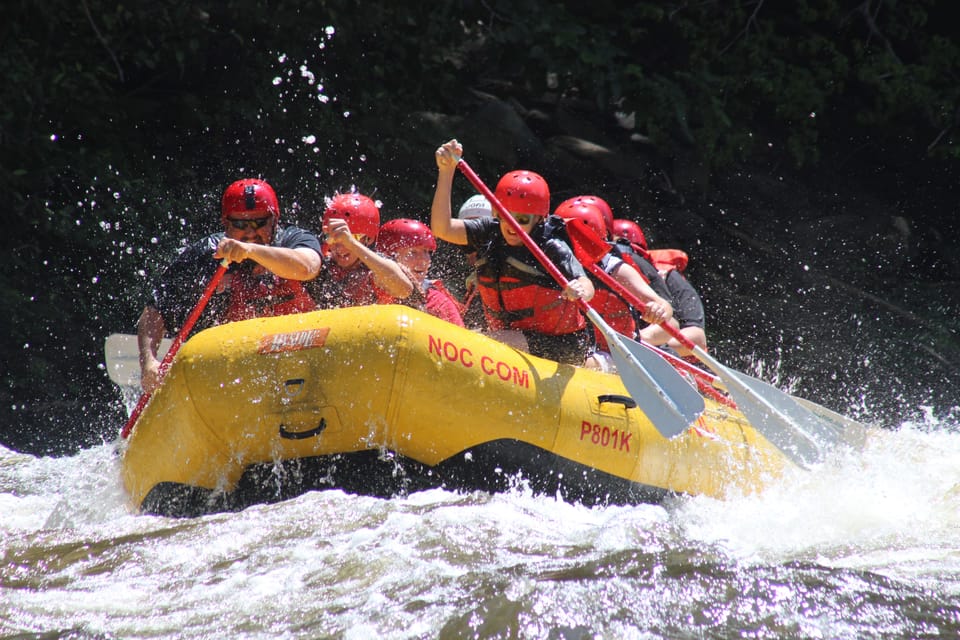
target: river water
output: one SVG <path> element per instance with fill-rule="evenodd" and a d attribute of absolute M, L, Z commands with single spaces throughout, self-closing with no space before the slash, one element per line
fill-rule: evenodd
<path fill-rule="evenodd" d="M 506 494 L 461 494 L 436 489 L 389 500 L 354 496 L 335 490 L 315 492 L 281 503 L 187 520 L 135 515 L 126 506 L 113 445 L 105 444 L 62 458 L 33 457 L 0 448 L 0 638 L 896 638 L 957 637 L 960 633 L 960 427 L 954 420 L 931 419 L 878 432 L 862 452 L 839 452 L 818 468 L 789 474 L 760 495 L 711 499 L 679 496 L 662 505 L 587 507 L 529 493 L 521 482 Z"/>

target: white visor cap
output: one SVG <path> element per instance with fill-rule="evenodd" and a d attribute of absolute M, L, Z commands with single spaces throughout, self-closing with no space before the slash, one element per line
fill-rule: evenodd
<path fill-rule="evenodd" d="M 463 219 L 467 219 L 487 217 L 492 217 L 492 207 L 486 198 L 482 194 L 478 194 L 471 197 L 463 203 L 459 210 L 458 218 Z"/>

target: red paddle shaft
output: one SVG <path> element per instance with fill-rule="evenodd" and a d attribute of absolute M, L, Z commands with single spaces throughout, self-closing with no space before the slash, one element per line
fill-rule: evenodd
<path fill-rule="evenodd" d="M 729 400 L 717 392 L 713 385 L 717 377 L 667 352 L 661 352 L 662 357 L 666 358 L 677 368 L 682 369 L 695 376 L 702 391 L 709 389 L 710 395 L 719 401 L 729 404 Z M 630 305 L 637 308 L 643 308 L 645 304 L 621 284 L 595 264 L 586 265 L 590 272 L 616 292 Z M 667 322 L 663 322 L 658 325 L 688 349 L 693 350 L 694 344 L 677 329 Z"/>
<path fill-rule="evenodd" d="M 617 334 L 585 300 L 577 298 L 575 303 L 607 341 L 618 368 L 618 374 L 631 397 L 639 404 L 644 405 L 644 412 L 662 436 L 672 438 L 685 432 L 704 410 L 703 397 L 667 363 L 654 354 L 646 352 L 642 346 Z M 534 242 L 502 204 L 465 162 L 459 159 L 458 166 L 475 188 L 486 197 L 499 215 L 521 239 L 524 245 L 544 267 L 556 282 L 566 289 L 569 284 L 565 276 Z M 657 379 L 650 370 L 657 371 Z"/>
<path fill-rule="evenodd" d="M 190 313 L 161 362 L 159 368 L 159 381 L 161 384 L 173 359 L 205 308 L 209 300 L 225 274 L 230 263 L 225 258 L 221 263 L 207 285 L 200 299 Z M 152 393 L 143 393 L 120 434 L 121 438 L 127 438 L 152 395 Z"/>
<path fill-rule="evenodd" d="M 567 220 L 567 229 L 574 246 L 575 252 L 583 265 L 596 277 L 624 300 L 628 304 L 635 308 L 642 308 L 646 305 L 633 294 L 595 263 L 611 251 L 611 246 L 580 219 Z M 715 385 L 717 377 L 694 365 L 667 352 L 650 347 L 667 360 L 676 368 L 686 371 L 694 376 L 701 391 L 708 394 L 715 399 L 729 405 L 731 400 L 718 391 Z M 688 339 L 667 323 L 661 323 L 663 328 L 689 348 Z"/>

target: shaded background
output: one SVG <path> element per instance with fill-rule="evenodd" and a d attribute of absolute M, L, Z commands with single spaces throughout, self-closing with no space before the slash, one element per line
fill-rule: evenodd
<path fill-rule="evenodd" d="M 441 141 L 457 136 L 473 168 L 490 184 L 510 168 L 542 172 L 552 187 L 554 203 L 588 192 L 607 198 L 617 215 L 640 221 L 652 246 L 682 248 L 692 256 L 688 275 L 705 300 L 712 351 L 721 362 L 784 384 L 801 395 L 863 418 L 897 425 L 904 419 L 960 411 L 960 260 L 957 212 L 960 49 L 946 0 L 767 3 L 592 3 L 486 2 L 128 2 L 12 2 L 1 34 L 0 189 L 9 196 L 0 291 L 0 443 L 20 451 L 59 454 L 115 437 L 125 417 L 102 364 L 102 340 L 112 332 L 133 332 L 149 281 L 185 241 L 216 229 L 220 193 L 238 177 L 261 176 L 275 185 L 286 221 L 317 229 L 325 198 L 354 187 L 382 201 L 384 217 L 427 217 L 436 172 L 432 152 Z M 464 268 L 453 251 L 441 250 L 437 266 L 454 282 Z M 473 192 L 458 179 L 456 195 L 463 200 Z"/>

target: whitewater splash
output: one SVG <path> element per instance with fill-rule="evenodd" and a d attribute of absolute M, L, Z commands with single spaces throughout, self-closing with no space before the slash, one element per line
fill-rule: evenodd
<path fill-rule="evenodd" d="M 113 445 L 98 446 L 68 458 L 39 458 L 0 449 L 0 533 L 5 558 L 0 574 L 0 634 L 76 631 L 78 637 L 204 637 L 234 635 L 250 638 L 303 637 L 603 637 L 636 638 L 704 634 L 722 638 L 752 628 L 756 637 L 862 637 L 866 635 L 912 635 L 918 628 L 951 634 L 960 620 L 960 554 L 956 546 L 960 501 L 960 424 L 930 420 L 875 433 L 862 452 L 843 451 L 809 472 L 791 471 L 761 494 L 717 499 L 677 497 L 662 505 L 587 507 L 533 494 L 522 485 L 503 495 L 432 490 L 390 500 L 350 495 L 336 490 L 310 493 L 282 503 L 185 520 L 136 515 L 128 511 Z"/>
<path fill-rule="evenodd" d="M 759 495 L 738 497 L 722 502 L 701 497 L 681 502 L 676 514 L 688 537 L 721 546 L 739 560 L 756 563 L 806 561 L 833 567 L 865 569 L 891 577 L 935 581 L 941 588 L 946 575 L 951 593 L 960 593 L 960 552 L 956 545 L 960 521 L 960 434 L 957 422 L 941 422 L 927 412 L 924 422 L 905 422 L 896 430 L 872 431 L 862 451 L 840 450 L 823 465 L 809 473 L 796 470 Z"/>
<path fill-rule="evenodd" d="M 929 414 L 924 422 L 905 422 L 896 430 L 874 430 L 862 451 L 842 449 L 812 471 L 793 469 L 759 495 L 729 496 L 724 501 L 701 497 L 673 498 L 667 506 L 691 536 L 710 542 L 724 542 L 732 552 L 747 559 L 754 552 L 763 560 L 769 554 L 785 558 L 810 558 L 826 549 L 854 544 L 867 545 L 896 538 L 902 543 L 946 535 L 960 520 L 960 423 L 940 421 Z M 2 530 L 36 531 L 102 523 L 131 515 L 119 477 L 120 463 L 113 444 L 104 444 L 65 458 L 36 457 L 0 448 L 0 509 L 4 515 Z M 521 480 L 518 496 L 524 494 Z"/>

